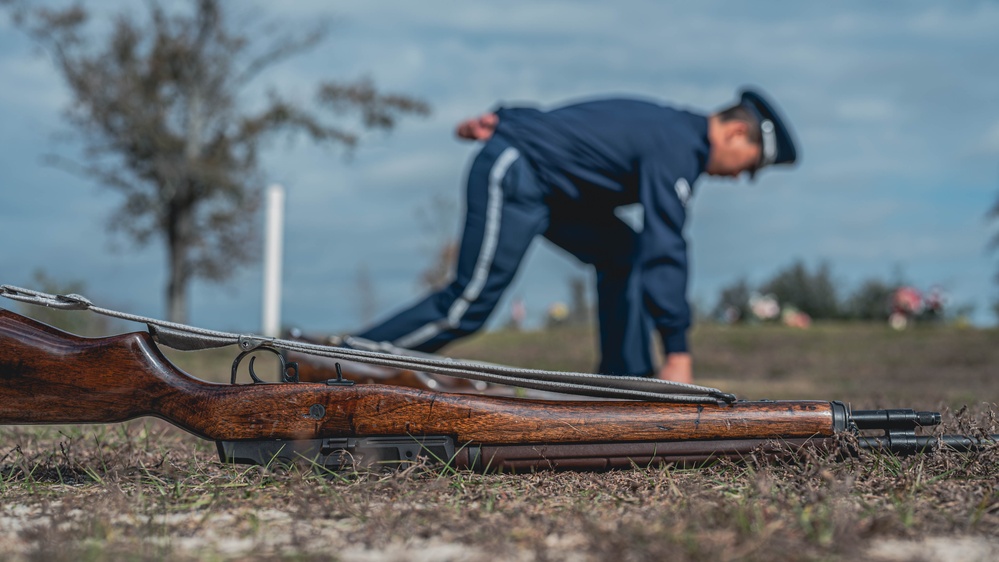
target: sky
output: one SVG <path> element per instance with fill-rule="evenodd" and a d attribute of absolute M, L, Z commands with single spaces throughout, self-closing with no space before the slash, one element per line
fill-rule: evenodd
<path fill-rule="evenodd" d="M 999 2 L 856 1 L 832 2 L 512 1 L 501 3 L 448 1 L 302 2 L 226 4 L 295 29 L 323 19 L 333 22 L 330 36 L 314 50 L 287 61 L 261 77 L 242 101 L 252 107 L 270 87 L 306 104 L 317 80 L 371 78 L 379 89 L 421 97 L 433 107 L 431 116 L 404 119 L 392 133 L 367 132 L 353 153 L 311 146 L 302 139 L 275 138 L 262 157 L 263 181 L 287 188 L 282 309 L 284 324 L 313 332 L 338 332 L 360 328 L 359 271 L 369 272 L 378 309 L 386 314 L 421 296 L 418 279 L 441 235 L 458 235 L 464 175 L 477 145 L 456 141 L 452 129 L 459 120 L 502 104 L 549 108 L 586 97 L 639 96 L 706 113 L 732 102 L 741 86 L 759 86 L 782 108 L 799 141 L 801 161 L 794 169 L 765 169 L 754 182 L 701 178 L 688 208 L 691 302 L 710 309 L 721 288 L 743 277 L 758 284 L 799 258 L 811 267 L 828 262 L 844 294 L 869 278 L 894 279 L 899 274 L 919 288 L 944 287 L 952 304 L 973 306 L 976 324 L 994 324 L 990 305 L 999 295 L 994 281 L 999 255 L 988 248 L 996 229 L 986 216 L 999 194 Z M 105 222 L 118 201 L 112 191 L 44 163 L 45 154 L 79 157 L 80 149 L 62 115 L 70 97 L 52 63 L 4 17 L 0 17 L 0 169 L 0 283 L 31 287 L 36 270 L 62 282 L 83 282 L 88 297 L 103 306 L 164 318 L 165 251 L 161 242 L 138 251 L 107 234 Z M 192 286 L 190 323 L 202 327 L 239 331 L 260 330 L 262 271 L 258 262 L 240 269 L 223 285 L 197 281 Z M 495 315 L 496 322 L 508 316 L 510 298 L 524 299 L 531 323 L 537 323 L 551 303 L 570 299 L 569 280 L 592 274 L 556 248 L 539 239 Z M 142 15 L 143 3 L 100 2 L 99 15 L 125 10 Z M 432 228 L 420 214 L 442 200 L 448 204 Z"/>

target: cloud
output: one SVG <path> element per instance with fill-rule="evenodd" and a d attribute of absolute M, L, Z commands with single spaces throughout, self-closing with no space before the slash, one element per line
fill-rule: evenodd
<path fill-rule="evenodd" d="M 893 256 L 921 265 L 912 271 L 921 283 L 956 274 L 983 300 L 991 283 L 982 215 L 994 196 L 999 121 L 993 101 L 999 98 L 999 5 L 923 1 L 885 4 L 851 1 L 832 4 L 742 4 L 711 0 L 695 3 L 643 0 L 618 2 L 516 1 L 501 4 L 390 1 L 333 4 L 307 0 L 276 6 L 258 1 L 255 12 L 303 26 L 326 17 L 333 22 L 332 35 L 319 48 L 274 68 L 247 98 L 251 101 L 271 86 L 308 103 L 317 80 L 371 76 L 380 89 L 418 94 L 435 106 L 430 118 L 404 119 L 393 133 L 367 135 L 352 156 L 279 138 L 264 154 L 265 179 L 288 186 L 286 309 L 296 322 L 325 329 L 352 324 L 350 296 L 358 263 L 368 264 L 385 307 L 414 297 L 416 274 L 427 262 L 426 242 L 415 212 L 439 194 L 460 202 L 463 173 L 475 148 L 452 140 L 453 123 L 503 100 L 547 106 L 592 95 L 627 94 L 654 97 L 706 112 L 731 101 L 740 85 L 754 84 L 769 92 L 788 115 L 802 144 L 802 162 L 794 171 L 767 170 L 754 185 L 701 181 L 692 207 L 690 235 L 695 271 L 693 293 L 708 293 L 740 274 L 767 275 L 796 256 L 833 259 L 855 277 L 884 272 Z M 107 204 L 90 186 L 63 194 L 65 206 L 48 207 L 38 194 L 59 178 L 38 171 L 37 157 L 46 151 L 67 93 L 46 58 L 34 56 L 27 40 L 0 36 L 0 71 L 18 86 L 0 91 L 0 118 L 9 126 L 2 138 L 11 148 L 0 163 L 19 186 L 17 208 L 24 211 L 22 222 L 0 220 L 0 235 L 12 240 L 15 226 L 34 225 L 49 241 L 28 244 L 20 257 L 44 264 L 79 254 L 78 274 L 110 284 L 136 302 L 160 300 L 163 255 L 153 248 L 145 270 L 128 266 L 135 255 L 86 257 L 92 250 L 80 242 L 69 212 L 95 226 L 88 238 L 100 240 L 100 214 Z M 252 268 L 241 272 L 228 289 L 198 284 L 194 322 L 224 324 L 240 315 L 254 323 L 258 276 Z M 515 288 L 537 312 L 565 291 L 565 277 L 584 270 L 541 243 L 523 268 Z M 123 0 L 109 4 L 108 13 L 132 4 Z"/>

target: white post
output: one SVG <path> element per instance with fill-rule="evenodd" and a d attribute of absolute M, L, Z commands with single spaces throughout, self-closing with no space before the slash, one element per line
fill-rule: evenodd
<path fill-rule="evenodd" d="M 265 208 L 265 225 L 262 322 L 262 335 L 270 337 L 276 337 L 280 336 L 281 318 L 281 288 L 282 266 L 283 224 L 285 191 L 282 186 L 275 184 L 268 187 L 266 195 Z"/>

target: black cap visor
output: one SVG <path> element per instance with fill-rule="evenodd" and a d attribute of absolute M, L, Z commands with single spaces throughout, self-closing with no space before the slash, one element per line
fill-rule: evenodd
<path fill-rule="evenodd" d="M 761 152 L 759 163 L 754 169 L 749 170 L 751 180 L 761 168 L 775 164 L 791 164 L 797 160 L 797 152 L 792 133 L 787 125 L 773 105 L 758 92 L 751 90 L 746 90 L 741 93 L 740 103 L 751 110 L 758 118 L 760 126 Z"/>

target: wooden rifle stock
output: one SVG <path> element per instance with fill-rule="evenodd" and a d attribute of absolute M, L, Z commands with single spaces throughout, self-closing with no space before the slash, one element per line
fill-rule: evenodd
<path fill-rule="evenodd" d="M 202 438 L 218 441 L 222 460 L 262 463 L 303 457 L 333 468 L 346 463 L 350 455 L 376 461 L 405 461 L 428 454 L 461 467 L 481 469 L 568 468 L 603 468 L 742 455 L 771 440 L 799 443 L 825 438 L 847 429 L 848 411 L 842 403 L 818 401 L 743 402 L 700 405 L 626 401 L 546 401 L 454 394 L 376 384 L 352 385 L 313 383 L 218 384 L 201 381 L 181 371 L 162 354 L 148 333 L 140 332 L 102 338 L 81 338 L 0 308 L 0 424 L 51 424 L 114 423 L 144 416 L 157 416 Z"/>

